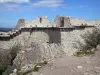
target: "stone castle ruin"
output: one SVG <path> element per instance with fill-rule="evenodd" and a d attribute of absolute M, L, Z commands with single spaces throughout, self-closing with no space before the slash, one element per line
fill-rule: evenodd
<path fill-rule="evenodd" d="M 58 17 L 57 15 L 53 23 L 51 23 L 48 21 L 48 17 L 45 16 L 41 17 L 40 16 L 38 17 L 34 20 L 30 22 L 27 22 L 23 19 L 19 19 L 19 20 L 16 26 L 12 31 L 4 33 L 5 32 L 1 32 L 0 35 L 0 49 L 3 49 L 7 51 L 7 49 L 8 49 L 12 46 L 17 43 L 21 43 L 23 45 L 27 44 L 26 45 L 29 50 L 30 49 L 28 45 L 33 42 L 39 45 L 42 55 L 42 57 L 47 58 L 55 57 L 56 56 L 62 52 L 60 51 L 64 51 L 66 55 L 71 55 L 76 51 L 79 49 L 74 48 L 74 45 L 77 45 L 76 41 L 79 41 L 84 42 L 81 36 L 79 36 L 85 33 L 85 32 L 90 31 L 96 26 L 100 25 L 100 22 L 94 21 L 87 21 L 80 19 L 73 19 L 72 17 L 68 16 L 69 17 L 61 16 L 59 15 Z M 51 56 L 47 56 L 50 54 L 47 53 L 50 53 L 51 52 Z M 26 51 L 28 52 L 29 51 L 30 53 L 30 50 Z M 24 42 L 27 41 L 27 43 Z"/>
<path fill-rule="evenodd" d="M 27 35 L 33 38 L 32 41 L 37 42 L 45 43 L 52 44 L 52 43 L 59 44 L 62 46 L 63 46 L 67 47 L 67 48 L 64 49 L 70 48 L 69 47 L 66 46 L 69 46 L 71 44 L 72 40 L 78 40 L 76 39 L 81 36 L 79 35 L 83 33 L 87 30 L 91 29 L 95 26 L 99 25 L 100 23 L 100 22 L 92 21 L 89 22 L 81 19 L 71 19 L 73 18 L 69 16 L 67 17 L 59 15 L 57 16 L 56 17 L 53 23 L 51 23 L 48 21 L 48 17 L 46 16 L 40 17 L 40 16 L 38 17 L 34 20 L 30 22 L 25 22 L 25 20 L 23 19 L 19 19 L 19 20 L 16 26 L 12 31 L 5 33 L 1 32 L 0 35 L 0 39 L 1 43 L 0 41 L 1 44 L 0 45 L 2 45 L 2 42 L 7 42 L 5 43 L 12 41 L 12 40 L 16 41 L 16 37 L 19 40 L 21 40 L 21 37 L 19 36 L 23 35 L 25 38 Z M 79 40 L 81 38 L 77 39 Z M 2 47 L 4 46 L 0 46 L 1 47 Z"/>

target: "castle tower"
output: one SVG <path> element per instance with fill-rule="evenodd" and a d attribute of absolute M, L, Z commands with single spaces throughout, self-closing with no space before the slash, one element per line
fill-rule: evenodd
<path fill-rule="evenodd" d="M 64 27 L 70 27 L 71 25 L 70 18 L 68 17 L 64 17 Z"/>
<path fill-rule="evenodd" d="M 71 25 L 70 21 L 70 17 L 65 17 L 58 15 L 57 17 L 56 15 L 55 22 L 57 27 L 69 27 Z"/>
<path fill-rule="evenodd" d="M 51 26 L 51 25 L 48 20 L 48 17 L 46 16 L 38 16 L 32 23 L 35 25 L 37 25 L 37 27 L 44 27 Z"/>
<path fill-rule="evenodd" d="M 55 21 L 54 21 L 57 27 L 62 27 L 63 25 L 63 20 L 61 15 L 57 15 L 59 16 L 56 16 Z"/>
<path fill-rule="evenodd" d="M 17 24 L 15 28 L 15 30 L 21 29 L 20 28 L 25 26 L 25 20 L 23 19 L 19 19 Z"/>
<path fill-rule="evenodd" d="M 39 23 L 44 23 L 42 24 L 47 23 L 50 21 L 48 21 L 48 17 L 46 16 L 41 16 L 43 17 L 38 17 L 39 19 Z"/>

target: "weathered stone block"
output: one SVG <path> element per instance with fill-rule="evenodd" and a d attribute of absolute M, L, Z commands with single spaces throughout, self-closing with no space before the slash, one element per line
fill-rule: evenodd
<path fill-rule="evenodd" d="M 20 28 L 25 26 L 25 20 L 23 19 L 19 19 L 19 20 L 15 28 L 15 30 L 21 29 Z"/>

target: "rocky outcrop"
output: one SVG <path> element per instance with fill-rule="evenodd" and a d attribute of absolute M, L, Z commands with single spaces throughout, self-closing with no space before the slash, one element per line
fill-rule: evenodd
<path fill-rule="evenodd" d="M 58 46 L 60 45 L 55 44 L 55 47 L 54 44 L 49 44 L 51 45 L 44 43 L 40 44 L 42 43 L 36 43 L 38 44 L 34 43 L 33 44 L 32 46 L 28 48 L 29 47 L 24 48 L 20 51 L 18 52 L 16 57 L 14 61 L 14 64 L 18 67 L 16 68 L 20 69 L 25 66 L 28 65 L 33 64 L 34 65 L 36 63 L 40 63 L 45 61 L 52 62 L 54 58 L 59 57 L 64 55 L 64 51 Z"/>
<path fill-rule="evenodd" d="M 4 49 L 0 48 L 0 69 L 6 69 L 11 63 L 11 59 L 10 50 L 6 49 Z"/>

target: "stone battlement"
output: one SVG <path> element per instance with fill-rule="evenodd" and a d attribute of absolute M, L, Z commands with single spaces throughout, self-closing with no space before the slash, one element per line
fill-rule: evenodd
<path fill-rule="evenodd" d="M 100 25 L 100 22 L 98 21 L 86 21 L 82 19 L 75 19 L 70 16 L 63 16 L 59 15 L 55 17 L 54 22 L 50 23 L 50 21 L 49 21 L 47 16 L 38 16 L 35 20 L 28 22 L 23 19 L 19 19 L 19 20 L 15 28 L 13 29 L 15 30 L 19 30 L 20 28 L 24 28 L 37 27 L 66 27 L 64 28 L 68 27 L 79 26 L 84 25 L 89 26 L 93 26 Z"/>
<path fill-rule="evenodd" d="M 48 30 L 57 31 L 62 32 L 66 32 L 76 30 L 82 30 L 82 29 L 94 27 L 95 26 L 74 26 L 72 27 L 39 27 L 25 28 L 21 28 L 20 30 L 16 30 L 13 32 L 8 33 L 10 32 L 7 33 L 0 33 L 0 40 L 3 41 L 10 41 L 8 40 L 12 39 L 17 36 L 23 32 L 27 32 L 31 33 L 35 31 L 39 31 L 44 32 Z"/>

